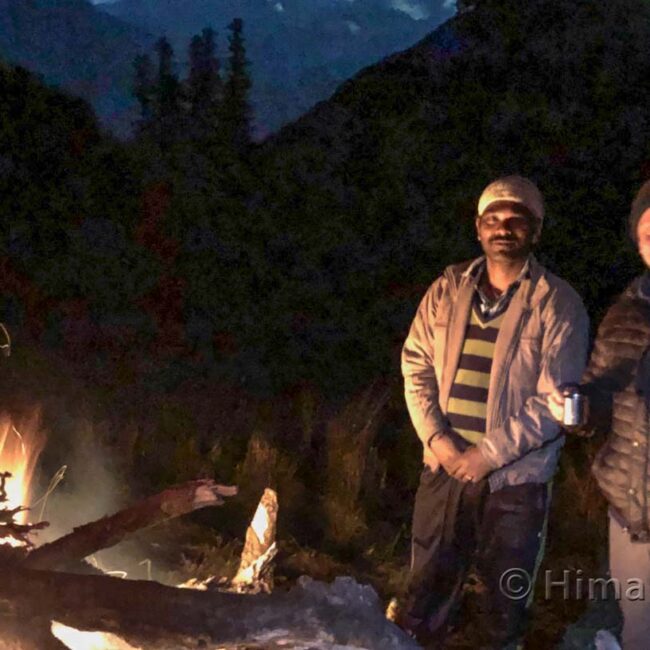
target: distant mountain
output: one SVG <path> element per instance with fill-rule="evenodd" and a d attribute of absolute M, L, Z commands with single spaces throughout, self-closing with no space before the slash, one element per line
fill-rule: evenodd
<path fill-rule="evenodd" d="M 207 26 L 213 27 L 218 33 L 222 63 L 227 55 L 227 26 L 235 16 L 243 18 L 247 50 L 253 81 L 252 95 L 257 136 L 261 137 L 299 116 L 319 101 L 328 98 L 342 82 L 364 67 L 417 42 L 454 12 L 453 3 L 436 0 L 120 0 L 116 2 L 97 5 L 103 10 L 118 18 L 156 35 L 166 34 L 174 46 L 181 70 L 187 58 L 187 48 L 190 38 Z"/>
<path fill-rule="evenodd" d="M 127 133 L 135 113 L 130 91 L 132 80 L 132 60 L 139 53 L 149 48 L 154 40 L 145 31 L 100 11 L 85 0 L 0 0 L 0 59 L 23 66 L 41 75 L 46 83 L 57 86 L 90 102 L 103 123 L 119 133 Z"/>

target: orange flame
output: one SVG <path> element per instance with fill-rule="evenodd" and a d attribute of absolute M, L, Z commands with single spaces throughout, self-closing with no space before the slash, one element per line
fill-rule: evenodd
<path fill-rule="evenodd" d="M 75 650 L 138 650 L 122 639 L 111 633 L 107 633 L 90 631 L 82 631 L 62 624 L 56 621 L 52 621 L 51 628 L 52 634 L 68 648 Z"/>
<path fill-rule="evenodd" d="M 39 411 L 35 410 L 32 414 L 16 425 L 6 413 L 0 415 L 0 472 L 9 472 L 12 476 L 6 480 L 5 486 L 7 499 L 4 503 L 0 503 L 0 508 L 14 508 L 29 505 L 31 496 L 32 480 L 37 461 L 45 443 L 45 436 L 39 429 L 40 417 Z M 28 513 L 24 511 L 16 515 L 16 523 L 22 524 L 26 523 Z M 0 539 L 0 543 L 8 541 L 5 539 Z"/>
<path fill-rule="evenodd" d="M 75 629 L 57 621 L 52 621 L 52 634 L 67 647 L 73 650 L 138 650 L 129 643 L 117 636 L 108 632 L 90 632 Z"/>

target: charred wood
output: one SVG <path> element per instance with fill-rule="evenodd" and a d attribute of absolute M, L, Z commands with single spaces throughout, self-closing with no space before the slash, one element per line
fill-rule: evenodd
<path fill-rule="evenodd" d="M 278 506 L 277 493 L 268 487 L 261 498 L 254 516 L 247 530 L 239 567 L 237 573 L 231 582 L 231 589 L 241 593 L 258 593 L 263 592 L 270 593 L 273 589 L 274 584 L 273 571 L 273 560 L 277 552 L 276 537 Z"/>
<path fill-rule="evenodd" d="M 225 498 L 237 494 L 237 487 L 217 485 L 214 481 L 206 479 L 193 481 L 169 488 L 130 507 L 115 514 L 76 528 L 67 535 L 33 550 L 24 560 L 24 566 L 33 569 L 59 569 L 84 558 L 100 550 L 108 548 L 118 543 L 130 534 L 156 525 L 165 521 L 208 506 L 222 505 Z"/>

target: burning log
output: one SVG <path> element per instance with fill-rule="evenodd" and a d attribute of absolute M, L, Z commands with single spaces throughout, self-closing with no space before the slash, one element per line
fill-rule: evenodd
<path fill-rule="evenodd" d="M 34 545 L 29 538 L 29 535 L 36 530 L 42 529 L 48 526 L 48 522 L 42 522 L 34 524 L 20 524 L 15 521 L 16 516 L 26 511 L 25 507 L 19 506 L 15 507 L 4 507 L 0 508 L 0 544 L 29 548 Z M 13 475 L 9 472 L 0 472 L 0 503 L 6 503 L 8 500 L 6 488 L 6 480 Z"/>
<path fill-rule="evenodd" d="M 41 624 L 45 620 L 56 621 L 79 630 L 110 632 L 125 643 L 142 650 L 180 650 L 202 648 L 209 650 L 242 647 L 271 649 L 304 647 L 330 649 L 347 645 L 375 650 L 411 650 L 417 647 L 404 633 L 384 618 L 377 595 L 371 588 L 359 585 L 349 578 L 339 578 L 330 586 L 304 579 L 290 592 L 251 595 L 182 589 L 165 586 L 154 582 L 126 580 L 104 576 L 90 576 L 3 566 L 0 584 L 0 626 L 9 619 L 20 622 L 13 628 L 29 631 L 35 623 Z M 75 649 L 88 646 L 72 645 Z"/>
<path fill-rule="evenodd" d="M 62 567 L 121 540 L 126 534 L 199 508 L 223 503 L 223 498 L 235 494 L 237 488 L 220 486 L 211 481 L 196 481 L 169 489 L 119 513 L 81 527 L 61 539 L 29 552 L 19 560 L 0 557 L 0 649 L 5 650 L 83 650 L 91 647 L 100 650 L 182 650 L 200 647 L 206 650 L 234 650 L 242 647 L 263 650 L 311 647 L 326 650 L 347 646 L 371 650 L 409 650 L 417 647 L 383 616 L 376 593 L 348 578 L 337 579 L 331 587 L 303 578 L 290 592 L 232 594 L 232 590 L 259 591 L 271 588 L 270 562 L 275 552 L 277 498 L 273 490 L 266 490 L 249 528 L 238 574 L 229 591 L 201 591 L 165 586 L 156 582 L 127 580 L 101 575 L 81 575 L 59 571 Z"/>
<path fill-rule="evenodd" d="M 39 412 L 36 411 L 19 423 L 19 430 L 6 412 L 0 412 L 0 544 L 4 547 L 11 546 L 25 549 L 34 546 L 28 536 L 34 531 L 46 527 L 48 523 L 34 524 L 27 524 L 25 520 L 27 509 L 22 505 L 29 502 L 30 485 L 36 462 L 45 442 L 45 438 L 39 430 Z M 0 548 L 0 553 L 5 554 L 6 548 Z M 7 485 L 8 478 L 13 480 Z"/>
<path fill-rule="evenodd" d="M 112 515 L 76 528 L 67 535 L 33 550 L 26 557 L 23 564 L 27 569 L 54 570 L 64 568 L 100 550 L 108 548 L 118 543 L 131 533 L 149 528 L 165 521 L 208 506 L 222 505 L 225 497 L 233 496 L 238 492 L 235 486 L 222 486 L 209 479 L 193 481 L 166 489 L 157 495 L 147 498 L 135 505 Z"/>

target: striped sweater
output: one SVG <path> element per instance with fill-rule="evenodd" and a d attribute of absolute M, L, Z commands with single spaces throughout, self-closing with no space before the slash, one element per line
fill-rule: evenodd
<path fill-rule="evenodd" d="M 496 339 L 505 311 L 493 318 L 483 317 L 475 303 L 472 310 L 457 371 L 451 388 L 447 411 L 447 417 L 453 429 L 472 444 L 476 444 L 486 432 L 486 410 L 491 367 Z"/>

